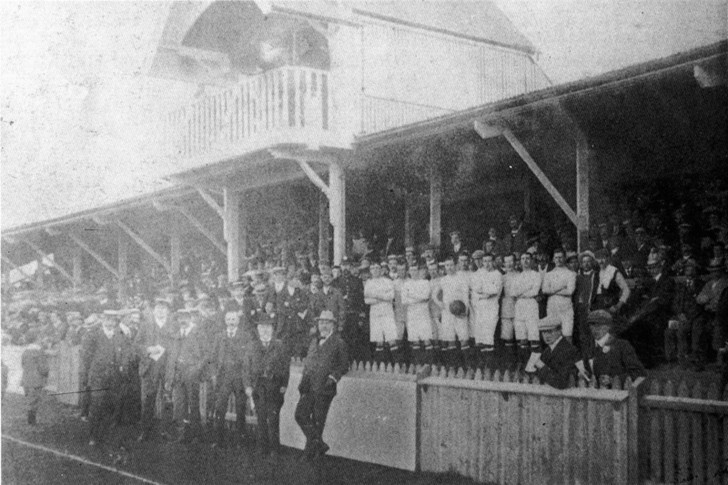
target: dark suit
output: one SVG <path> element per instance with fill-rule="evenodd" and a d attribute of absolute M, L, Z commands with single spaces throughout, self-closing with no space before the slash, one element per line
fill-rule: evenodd
<path fill-rule="evenodd" d="M 645 281 L 645 292 L 642 303 L 630 320 L 630 326 L 620 336 L 632 343 L 641 361 L 649 368 L 653 367 L 664 358 L 664 335 L 670 315 L 671 306 L 675 291 L 675 284 L 672 278 L 663 273 L 656 282 L 652 276 Z"/>
<path fill-rule="evenodd" d="M 177 332 L 168 356 L 165 374 L 165 388 L 172 391 L 173 409 L 173 419 L 179 423 L 185 420 L 189 420 L 196 425 L 200 422 L 199 401 L 199 393 L 201 373 L 204 363 L 204 352 L 202 335 L 197 327 L 192 327 L 187 335 L 183 337 L 181 329 Z"/>
<path fill-rule="evenodd" d="M 310 306 L 312 313 L 312 317 L 316 318 L 320 315 L 322 311 L 327 310 L 333 312 L 336 323 L 336 327 L 340 332 L 343 328 L 346 311 L 346 303 L 340 290 L 332 286 L 327 288 L 323 288 L 317 293 L 312 296 Z"/>
<path fill-rule="evenodd" d="M 88 363 L 88 385 L 91 391 L 90 422 L 90 435 L 92 440 L 101 441 L 111 426 L 117 422 L 121 413 L 124 395 L 129 378 L 128 371 L 133 359 L 133 348 L 131 343 L 121 332 L 118 328 L 114 330 L 111 339 L 106 335 L 101 327 L 96 327 L 84 341 L 82 349 L 82 357 L 84 362 Z"/>
<path fill-rule="evenodd" d="M 301 288 L 296 288 L 291 295 L 287 286 L 283 291 L 279 294 L 276 301 L 277 315 L 276 338 L 280 339 L 287 344 L 294 355 L 301 357 L 305 356 L 306 351 L 309 339 L 308 335 L 309 327 L 308 321 L 311 317 L 310 312 L 306 313 L 302 319 L 299 314 L 307 311 L 309 307 L 307 295 Z"/>
<path fill-rule="evenodd" d="M 35 424 L 35 415 L 41 402 L 43 390 L 46 384 L 49 371 L 49 367 L 47 357 L 44 351 L 38 346 L 34 346 L 26 349 L 21 355 L 22 371 L 22 378 L 21 383 L 24 391 L 28 414 L 28 419 L 31 424 Z"/>
<path fill-rule="evenodd" d="M 503 241 L 505 248 L 505 254 L 522 253 L 526 251 L 527 247 L 527 243 L 526 238 L 525 229 L 522 225 L 518 232 L 514 233 L 512 231 L 508 231 L 503 237 Z"/>
<path fill-rule="evenodd" d="M 224 427 L 229 398 L 232 393 L 235 397 L 236 415 L 236 427 L 239 435 L 243 435 L 245 430 L 245 419 L 246 399 L 243 380 L 245 353 L 246 346 L 250 340 L 239 328 L 234 336 L 230 337 L 226 331 L 218 335 L 215 346 L 216 361 L 214 374 L 216 379 L 215 402 L 216 425 L 218 434 L 218 443 L 222 444 L 224 437 Z"/>
<path fill-rule="evenodd" d="M 542 381 L 558 389 L 564 389 L 569 386 L 569 376 L 576 376 L 577 371 L 575 364 L 582 358 L 577 349 L 563 337 L 561 339 L 552 350 L 550 346 L 546 347 L 541 356 L 541 360 L 545 365 L 535 372 Z"/>
<path fill-rule="evenodd" d="M 610 336 L 605 347 L 608 347 L 608 351 L 604 352 L 605 349 L 595 346 L 588 360 L 591 367 L 592 374 L 597 377 L 602 376 L 617 377 L 624 378 L 629 377 L 634 380 L 639 377 L 646 375 L 644 367 L 638 358 L 633 347 L 627 341 Z"/>
<path fill-rule="evenodd" d="M 321 446 L 324 427 L 330 405 L 337 392 L 337 383 L 348 370 L 349 361 L 345 342 L 334 332 L 327 339 L 320 343 L 316 340 L 312 341 L 304 365 L 303 373 L 299 389 L 301 396 L 295 412 L 295 418 L 307 439 L 307 451 L 316 446 Z"/>
<path fill-rule="evenodd" d="M 341 336 L 347 344 L 349 352 L 350 358 L 357 361 L 366 360 L 368 357 L 368 333 L 366 333 L 364 328 L 365 310 L 363 283 L 360 279 L 346 272 L 338 280 L 338 286 L 342 294 L 346 304 L 346 312 Z"/>
<path fill-rule="evenodd" d="M 264 452 L 273 451 L 277 452 L 280 445 L 279 430 L 279 414 L 285 396 L 279 391 L 288 385 L 290 362 L 290 353 L 286 344 L 282 340 L 274 339 L 266 347 L 258 338 L 247 345 L 243 371 L 244 386 L 253 388 L 253 395 L 258 421 L 258 439 L 259 445 Z"/>
<path fill-rule="evenodd" d="M 164 382 L 167 359 L 178 329 L 176 324 L 171 315 L 165 325 L 160 328 L 155 322 L 151 314 L 141 322 L 135 342 L 136 349 L 139 356 L 139 373 L 141 381 L 142 409 L 141 425 L 143 432 L 147 433 L 153 429 L 157 395 Z M 165 350 L 161 357 L 155 362 L 147 353 L 147 347 L 161 345 Z"/>
<path fill-rule="evenodd" d="M 596 298 L 596 293 L 599 282 L 598 271 L 594 270 L 587 274 L 580 270 L 577 274 L 574 294 L 575 338 L 578 333 L 578 340 L 581 352 L 585 356 L 589 354 L 594 344 L 587 319 Z"/>

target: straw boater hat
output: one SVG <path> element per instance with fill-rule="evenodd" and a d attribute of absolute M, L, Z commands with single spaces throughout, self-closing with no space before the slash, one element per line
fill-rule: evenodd
<path fill-rule="evenodd" d="M 155 305 L 159 305 L 160 304 L 165 305 L 169 308 L 173 307 L 173 302 L 171 297 L 167 296 L 159 296 L 155 298 Z"/>
<path fill-rule="evenodd" d="M 485 255 L 485 252 L 482 250 L 475 250 L 472 255 L 472 259 L 476 260 L 479 259 L 483 259 Z"/>
<path fill-rule="evenodd" d="M 254 286 L 253 293 L 256 295 L 262 295 L 266 293 L 267 289 L 266 285 L 261 283 Z"/>
<path fill-rule="evenodd" d="M 613 326 L 614 322 L 612 315 L 608 311 L 604 310 L 596 310 L 589 313 L 587 320 L 589 325 L 607 325 L 611 327 Z"/>

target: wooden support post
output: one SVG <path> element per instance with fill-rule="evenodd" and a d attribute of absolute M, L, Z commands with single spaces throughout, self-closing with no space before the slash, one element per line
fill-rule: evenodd
<path fill-rule="evenodd" d="M 68 237 L 75 242 L 79 247 L 75 248 L 74 257 L 74 277 L 75 279 L 77 270 L 76 263 L 76 256 L 80 258 L 81 254 L 80 250 L 83 249 L 89 254 L 106 269 L 118 279 L 119 276 L 117 270 L 113 266 L 103 259 L 103 257 L 95 251 L 78 236 L 69 232 Z M 80 273 L 80 265 L 78 269 Z"/>
<path fill-rule="evenodd" d="M 405 247 L 414 246 L 413 242 L 411 222 L 412 202 L 410 195 L 405 195 L 404 202 L 404 237 Z"/>
<path fill-rule="evenodd" d="M 521 180 L 521 184 L 523 188 L 523 215 L 524 213 L 523 221 L 527 223 L 532 222 L 532 192 L 533 188 L 528 174 L 525 174 Z"/>
<path fill-rule="evenodd" d="M 235 282 L 238 278 L 238 274 L 241 262 L 240 253 L 240 226 L 239 222 L 240 216 L 240 208 L 241 194 L 225 186 L 224 193 L 224 232 L 227 243 L 227 260 L 228 278 L 229 282 Z"/>
<path fill-rule="evenodd" d="M 118 266 L 118 272 L 119 294 L 120 298 L 124 299 L 128 297 L 126 284 L 128 276 L 128 240 L 123 232 L 119 231 L 117 235 Z"/>
<path fill-rule="evenodd" d="M 330 163 L 329 168 L 329 208 L 330 220 L 333 227 L 333 259 L 334 265 L 340 265 L 346 250 L 346 244 L 345 195 L 346 191 L 345 184 L 345 176 L 343 168 L 339 163 Z"/>
<path fill-rule="evenodd" d="M 44 261 L 48 261 L 51 265 L 58 270 L 60 274 L 72 283 L 75 283 L 72 275 L 52 259 L 45 253 L 36 245 L 30 241 L 26 240 L 25 239 L 25 243 L 31 247 L 40 257 L 39 262 L 39 269 L 43 267 Z"/>
<path fill-rule="evenodd" d="M 432 167 L 430 171 L 430 244 L 439 248 L 441 244 L 441 219 L 442 201 L 443 189 L 442 176 L 438 167 Z"/>
<path fill-rule="evenodd" d="M 551 182 L 532 157 L 525 147 L 509 129 L 503 127 L 502 134 L 533 173 L 574 225 L 577 224 L 576 214 L 563 197 L 555 186 Z"/>
<path fill-rule="evenodd" d="M 328 205 L 329 203 L 327 197 L 323 194 L 319 194 L 319 235 L 318 256 L 319 262 L 329 262 L 330 258 L 329 251 L 329 210 Z"/>
<path fill-rule="evenodd" d="M 118 219 L 114 222 L 140 246 L 161 265 L 162 265 L 169 275 L 171 272 L 171 267 L 168 261 L 158 253 L 154 249 L 126 224 Z"/>
<path fill-rule="evenodd" d="M 589 191 L 590 185 L 589 172 L 590 156 L 591 154 L 587 139 L 583 134 L 577 135 L 576 146 L 576 186 L 577 208 L 576 212 L 577 218 L 577 237 L 578 251 L 580 252 L 587 248 L 588 244 L 589 224 L 590 224 L 589 205 L 590 198 Z"/>
<path fill-rule="evenodd" d="M 170 229 L 170 265 L 171 269 L 170 274 L 170 278 L 173 285 L 178 284 L 181 266 L 181 251 L 182 253 L 181 243 L 180 224 L 178 218 L 172 214 Z"/>
<path fill-rule="evenodd" d="M 77 288 L 82 284 L 83 274 L 83 255 L 81 247 L 73 247 L 72 268 L 72 272 L 74 283 L 74 287 Z"/>

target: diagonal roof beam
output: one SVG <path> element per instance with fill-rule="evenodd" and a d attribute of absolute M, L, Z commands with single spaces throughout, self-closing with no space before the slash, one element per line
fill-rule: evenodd
<path fill-rule="evenodd" d="M 212 208 L 213 208 L 220 218 L 224 220 L 224 209 L 214 198 L 210 193 L 205 190 L 201 188 L 196 188 L 197 192 L 206 203 Z"/>
<path fill-rule="evenodd" d="M 174 208 L 179 212 L 200 232 L 224 255 L 227 255 L 227 250 L 225 244 L 221 241 L 206 227 L 195 217 L 187 207 L 177 205 Z"/>
<path fill-rule="evenodd" d="M 23 241 L 28 245 L 38 254 L 44 259 L 42 260 L 47 260 L 52 266 L 58 270 L 60 274 L 73 283 L 75 283 L 74 279 L 69 272 L 68 272 L 56 262 L 52 259 L 35 244 L 28 240 Z"/>
<path fill-rule="evenodd" d="M 85 242 L 81 238 L 76 235 L 72 233 L 67 233 L 68 237 L 89 254 L 98 262 L 112 274 L 115 278 L 119 279 L 119 274 L 117 270 L 105 260 L 104 260 L 102 256 L 95 251 Z"/>
<path fill-rule="evenodd" d="M 154 259 L 165 268 L 165 269 L 171 275 L 171 266 L 169 262 L 152 248 L 147 242 L 125 223 L 119 219 L 115 219 L 115 223 L 126 233 Z"/>

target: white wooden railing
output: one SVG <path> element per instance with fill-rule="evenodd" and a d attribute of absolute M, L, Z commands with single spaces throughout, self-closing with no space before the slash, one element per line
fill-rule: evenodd
<path fill-rule="evenodd" d="M 167 115 L 165 137 L 167 141 L 167 153 L 176 158 L 188 159 L 208 155 L 234 155 L 266 147 L 276 143 L 293 143 L 302 142 L 316 144 L 331 128 L 331 91 L 328 71 L 305 67 L 285 66 L 239 80 L 234 86 L 206 96 L 192 104 L 179 109 Z"/>
<path fill-rule="evenodd" d="M 433 118 L 454 112 L 454 110 L 423 104 L 406 102 L 393 99 L 382 98 L 368 95 L 362 95 L 362 117 L 361 134 L 371 134 Z"/>

